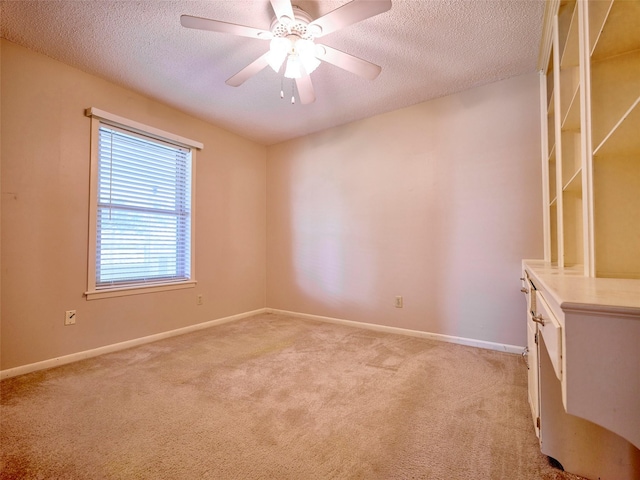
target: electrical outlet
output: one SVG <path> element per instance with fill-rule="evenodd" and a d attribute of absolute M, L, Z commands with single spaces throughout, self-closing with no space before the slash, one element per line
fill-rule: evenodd
<path fill-rule="evenodd" d="M 395 304 L 394 304 L 396 308 L 403 308 L 403 297 L 401 296 L 396 296 L 395 299 Z"/>
<path fill-rule="evenodd" d="M 70 310 L 65 312 L 65 325 L 74 325 L 76 322 L 76 310 Z"/>
<path fill-rule="evenodd" d="M 202 294 L 198 294 L 196 298 L 196 301 L 197 305 L 202 305 L 203 303 L 203 296 Z"/>

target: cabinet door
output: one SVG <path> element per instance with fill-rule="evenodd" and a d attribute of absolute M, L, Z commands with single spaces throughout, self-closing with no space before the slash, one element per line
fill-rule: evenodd
<path fill-rule="evenodd" d="M 620 436 L 596 424 L 579 417 L 567 413 L 563 407 L 561 382 L 557 379 L 543 335 L 539 335 L 539 376 L 540 416 L 541 420 L 540 435 L 541 452 L 557 460 L 567 472 L 591 479 L 614 480 L 636 480 L 640 477 L 637 466 L 640 462 L 640 451 Z"/>
<path fill-rule="evenodd" d="M 531 409 L 535 433 L 539 438 L 539 394 L 538 377 L 539 373 L 538 350 L 538 346 L 536 340 L 536 325 L 531 319 L 530 312 L 528 312 L 527 319 L 528 360 L 528 399 Z"/>
<path fill-rule="evenodd" d="M 526 294 L 527 306 L 527 312 L 526 316 L 527 328 L 527 352 L 528 384 L 528 400 L 531 410 L 535 434 L 539 437 L 539 368 L 538 357 L 537 332 L 537 324 L 533 322 L 532 317 L 535 313 L 536 309 L 536 289 L 529 277 L 530 276 L 525 270 L 521 279 L 522 283 L 521 291 Z"/>

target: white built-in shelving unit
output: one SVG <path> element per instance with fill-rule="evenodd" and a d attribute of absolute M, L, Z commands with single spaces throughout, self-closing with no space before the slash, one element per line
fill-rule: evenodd
<path fill-rule="evenodd" d="M 548 44 L 541 55 L 543 112 L 543 165 L 545 185 L 545 260 L 559 267 L 583 267 L 585 275 L 593 277 L 640 278 L 640 2 L 636 0 L 570 0 L 555 3 L 556 13 L 548 30 Z"/>

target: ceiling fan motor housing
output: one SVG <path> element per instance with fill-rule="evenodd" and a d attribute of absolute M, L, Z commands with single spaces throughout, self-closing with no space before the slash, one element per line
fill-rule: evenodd
<path fill-rule="evenodd" d="M 270 29 L 274 37 L 286 37 L 290 35 L 295 35 L 301 38 L 312 40 L 316 35 L 320 34 L 322 30 L 319 25 L 309 25 L 313 20 L 308 13 L 296 6 L 293 6 L 294 19 L 290 19 L 285 16 L 279 17 L 281 18 L 274 17 Z"/>

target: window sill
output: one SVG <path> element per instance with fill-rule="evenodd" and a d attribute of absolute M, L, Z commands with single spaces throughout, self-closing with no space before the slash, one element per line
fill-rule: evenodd
<path fill-rule="evenodd" d="M 194 288 L 197 284 L 196 280 L 186 281 L 187 282 L 158 284 L 140 285 L 99 290 L 93 290 L 85 292 L 84 294 L 87 300 L 92 300 L 115 297 L 153 293 L 162 291 L 166 291 L 190 288 Z"/>

